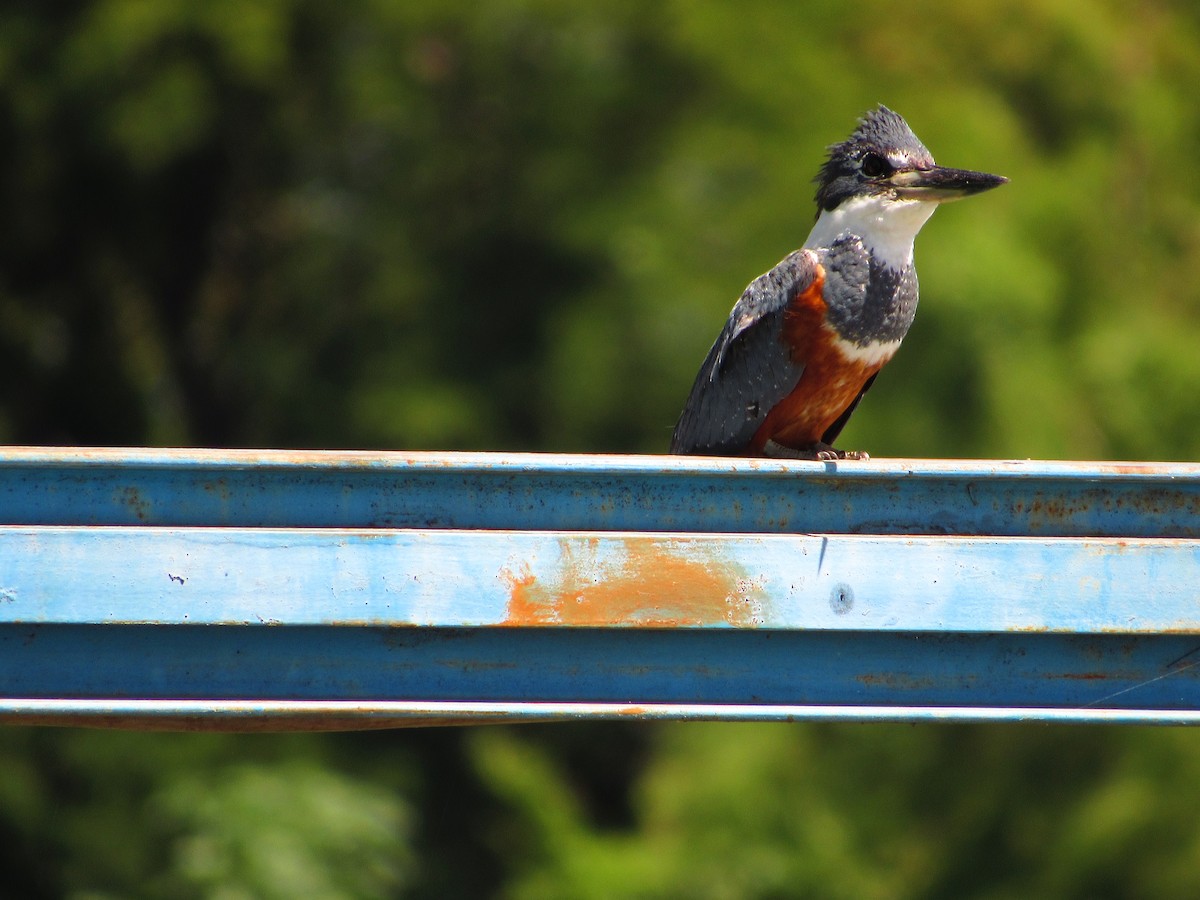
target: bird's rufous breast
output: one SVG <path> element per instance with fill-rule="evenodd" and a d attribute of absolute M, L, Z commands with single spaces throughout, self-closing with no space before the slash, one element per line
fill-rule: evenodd
<path fill-rule="evenodd" d="M 793 390 L 771 410 L 755 433 L 747 450 L 749 455 L 760 455 L 768 441 L 795 449 L 806 448 L 822 440 L 822 436 L 856 399 L 866 383 L 890 358 L 894 350 L 867 355 L 846 352 L 848 345 L 828 322 L 826 301 L 824 297 L 825 275 L 822 267 L 807 289 L 796 294 L 789 303 L 784 316 L 782 337 L 794 361 L 803 367 L 803 373 Z"/>

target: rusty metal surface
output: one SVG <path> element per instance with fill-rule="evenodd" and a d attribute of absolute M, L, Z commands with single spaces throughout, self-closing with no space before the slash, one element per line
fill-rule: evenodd
<path fill-rule="evenodd" d="M 309 730 L 608 717 L 887 721 L 1197 722 L 1200 704 L 1200 466 L 1187 464 L 881 460 L 832 463 L 619 456 L 9 448 L 0 451 L 0 722 L 205 730 Z"/>
<path fill-rule="evenodd" d="M 377 527 L 720 532 L 1185 537 L 1200 537 L 1200 467 L 1195 464 L 956 460 L 877 460 L 828 463 L 766 460 L 584 455 L 36 448 L 0 448 L 0 523 L 35 524 L 373 528 Z"/>
<path fill-rule="evenodd" d="M 204 728 L 203 710 L 212 710 L 213 728 L 230 728 L 229 711 L 319 709 L 323 703 L 340 710 L 338 729 L 353 709 L 465 710 L 473 704 L 495 715 L 521 718 L 562 704 L 626 710 L 709 706 L 724 717 L 739 718 L 745 709 L 849 708 L 890 709 L 896 719 L 918 710 L 981 708 L 1110 711 L 1170 711 L 1167 722 L 1200 708 L 1200 637 L 1189 635 L 946 634 L 749 630 L 745 629 L 375 628 L 348 626 L 130 626 L 0 625 L 0 709 L 36 715 L 76 708 L 118 716 L 131 709 L 185 712 Z M 258 723 L 262 728 L 299 727 L 281 714 Z"/>
<path fill-rule="evenodd" d="M 1200 571 L 1200 541 L 1157 539 L 915 537 L 846 535 L 741 535 L 520 531 L 172 528 L 0 526 L 0 623 L 28 624 L 297 625 L 690 628 L 714 627 L 929 632 L 1200 633 L 1195 577 Z"/>

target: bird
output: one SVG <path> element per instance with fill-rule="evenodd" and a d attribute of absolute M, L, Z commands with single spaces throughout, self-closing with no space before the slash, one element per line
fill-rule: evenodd
<path fill-rule="evenodd" d="M 702 365 L 671 437 L 671 453 L 719 456 L 758 456 L 814 460 L 869 459 L 867 452 L 838 450 L 832 446 L 882 367 L 892 359 L 913 322 L 918 301 L 918 285 L 913 256 L 914 237 L 940 204 L 995 188 L 1009 180 L 1003 176 L 939 166 L 902 116 L 882 104 L 862 117 L 848 139 L 828 147 L 828 156 L 816 177 L 817 219 L 804 245 L 754 281 L 742 293 Z"/>

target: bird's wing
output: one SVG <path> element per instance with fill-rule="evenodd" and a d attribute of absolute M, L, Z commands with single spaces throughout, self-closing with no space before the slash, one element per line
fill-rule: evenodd
<path fill-rule="evenodd" d="M 803 372 L 803 364 L 793 360 L 782 335 L 784 314 L 791 299 L 811 286 L 821 271 L 820 262 L 811 250 L 797 250 L 747 287 L 704 361 L 672 437 L 671 453 L 729 455 L 743 452 L 769 411 L 794 389 Z"/>

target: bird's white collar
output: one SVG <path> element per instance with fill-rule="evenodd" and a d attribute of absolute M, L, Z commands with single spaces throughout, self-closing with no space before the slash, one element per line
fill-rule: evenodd
<path fill-rule="evenodd" d="M 865 195 L 850 198 L 831 211 L 822 210 L 804 246 L 808 249 L 828 248 L 842 235 L 849 233 L 857 235 L 873 258 L 889 268 L 901 271 L 913 263 L 913 243 L 916 235 L 938 206 L 936 202 L 900 199 L 879 195 Z"/>

